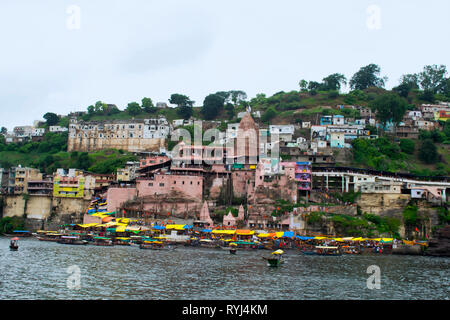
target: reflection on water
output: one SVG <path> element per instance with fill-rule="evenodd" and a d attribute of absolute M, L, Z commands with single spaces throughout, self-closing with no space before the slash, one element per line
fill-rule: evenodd
<path fill-rule="evenodd" d="M 449 270 L 450 259 L 415 256 L 353 256 L 345 255 L 340 257 L 304 256 L 297 251 L 287 251 L 285 264 L 278 268 L 269 268 L 262 258 L 269 251 L 238 251 L 236 255 L 230 255 L 227 250 L 180 247 L 173 251 L 142 250 L 137 247 L 121 247 L 73 246 L 30 239 L 20 239 L 18 252 L 9 251 L 9 238 L 0 238 L 0 299 L 185 299 L 189 300 L 206 299 L 272 299 L 276 300 L 295 299 L 449 299 Z M 370 265 L 378 265 L 381 270 L 381 290 L 369 290 L 365 284 L 369 275 L 365 272 Z M 81 269 L 81 286 L 80 290 L 68 289 L 66 282 L 68 277 L 67 268 L 75 264 Z"/>

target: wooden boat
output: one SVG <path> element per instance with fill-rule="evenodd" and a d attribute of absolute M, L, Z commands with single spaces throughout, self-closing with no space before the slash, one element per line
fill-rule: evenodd
<path fill-rule="evenodd" d="M 16 242 L 20 239 L 17 237 L 15 237 L 11 239 L 10 246 L 9 246 L 11 251 L 17 251 L 19 247 L 18 248 L 18 243 Z"/>
<path fill-rule="evenodd" d="M 259 243 L 249 241 L 237 240 L 239 241 L 234 241 L 229 244 L 232 245 L 236 245 L 236 247 L 241 249 L 250 250 L 258 249 L 259 245 Z"/>
<path fill-rule="evenodd" d="M 114 244 L 111 238 L 103 237 L 93 237 L 93 241 L 94 241 L 93 245 L 100 246 L 114 246 Z"/>
<path fill-rule="evenodd" d="M 47 241 L 56 242 L 60 240 L 61 236 L 63 236 L 62 234 L 54 233 L 47 233 L 49 234 L 44 234 L 36 236 L 36 238 L 40 241 Z"/>
<path fill-rule="evenodd" d="M 285 252 L 281 250 L 277 250 L 271 253 L 273 254 L 269 257 L 264 257 L 262 258 L 268 262 L 268 266 L 273 267 L 277 267 L 283 264 L 284 262 L 282 255 Z"/>
<path fill-rule="evenodd" d="M 210 239 L 201 239 L 199 242 L 199 246 L 205 248 L 220 248 L 220 246 L 217 242 Z"/>
<path fill-rule="evenodd" d="M 176 246 L 169 245 L 164 243 L 161 241 L 145 241 L 139 245 L 140 249 L 162 250 L 175 250 L 176 248 Z"/>
<path fill-rule="evenodd" d="M 23 230 L 14 230 L 12 234 L 4 234 L 4 236 L 9 237 L 31 237 L 32 235 L 33 234 L 29 231 Z"/>
<path fill-rule="evenodd" d="M 331 246 L 317 246 L 315 247 L 316 249 L 317 255 L 326 256 L 341 256 L 342 254 L 339 249 L 339 247 Z"/>
<path fill-rule="evenodd" d="M 119 238 L 115 238 L 114 242 L 114 246 L 115 245 L 130 246 L 131 244 L 131 239 L 129 238 L 117 237 Z"/>
<path fill-rule="evenodd" d="M 61 237 L 57 242 L 61 244 L 78 245 L 84 245 L 88 244 L 88 241 L 85 240 L 81 240 L 79 237 L 75 236 L 61 236 Z"/>

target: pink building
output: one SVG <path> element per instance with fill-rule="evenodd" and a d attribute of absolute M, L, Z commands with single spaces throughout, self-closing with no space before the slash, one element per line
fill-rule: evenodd
<path fill-rule="evenodd" d="M 150 157 L 140 160 L 140 169 L 142 169 L 148 167 L 155 166 L 170 161 L 169 157 L 165 156 L 157 156 L 153 157 Z"/>
<path fill-rule="evenodd" d="M 127 188 L 119 187 L 109 187 L 107 193 L 107 209 L 109 212 L 113 212 L 119 209 L 123 203 L 136 197 L 137 195 L 137 189 L 134 187 Z"/>
<path fill-rule="evenodd" d="M 178 175 L 158 172 L 147 178 L 138 178 L 136 182 L 137 194 L 140 197 L 151 195 L 163 195 L 168 194 L 172 191 L 180 192 L 190 197 L 201 200 L 203 195 L 203 177 L 200 175 Z"/>

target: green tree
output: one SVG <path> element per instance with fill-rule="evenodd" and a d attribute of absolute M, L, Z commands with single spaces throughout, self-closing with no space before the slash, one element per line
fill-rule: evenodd
<path fill-rule="evenodd" d="M 230 103 L 228 103 L 225 105 L 225 109 L 229 120 L 233 119 L 233 118 L 235 115 L 234 105 Z"/>
<path fill-rule="evenodd" d="M 405 98 L 407 98 L 410 92 L 415 89 L 419 89 L 419 76 L 416 74 L 407 74 L 402 76 L 400 80 L 400 84 L 396 87 L 395 86 L 392 90 L 396 92 L 401 96 Z"/>
<path fill-rule="evenodd" d="M 223 108 L 224 104 L 224 100 L 222 96 L 215 94 L 209 94 L 205 99 L 203 103 L 203 106 L 201 111 L 204 116 L 206 120 L 211 120 L 216 118 L 216 117 L 220 112 Z"/>
<path fill-rule="evenodd" d="M 187 105 L 189 106 L 193 106 L 194 101 L 191 101 L 189 97 L 185 95 L 179 94 L 172 94 L 169 100 L 169 101 L 171 104 L 175 104 L 179 107 Z"/>
<path fill-rule="evenodd" d="M 157 109 L 154 105 L 151 98 L 144 97 L 141 102 L 142 102 L 142 108 L 143 108 L 145 112 L 151 113 L 155 113 L 157 110 Z"/>
<path fill-rule="evenodd" d="M 400 142 L 400 147 L 401 151 L 406 153 L 409 154 L 413 154 L 415 150 L 415 141 L 410 139 L 401 139 Z"/>
<path fill-rule="evenodd" d="M 377 111 L 376 117 L 379 121 L 383 123 L 383 129 L 387 122 L 391 121 L 396 125 L 401 122 L 405 113 L 407 109 L 407 101 L 403 98 L 393 93 L 388 93 L 382 95 L 378 97 L 373 101 L 369 104 L 373 111 Z"/>
<path fill-rule="evenodd" d="M 304 92 L 308 91 L 308 81 L 307 81 L 303 79 L 299 81 L 299 86 L 301 91 Z"/>
<path fill-rule="evenodd" d="M 95 107 L 93 105 L 89 105 L 91 106 L 88 106 L 87 110 L 89 115 L 91 115 L 95 114 Z"/>
<path fill-rule="evenodd" d="M 4 134 L 3 135 L 7 134 L 7 128 L 5 127 L 1 127 L 0 132 L 0 134 Z"/>
<path fill-rule="evenodd" d="M 76 167 L 83 170 L 87 170 L 90 168 L 91 164 L 91 160 L 90 160 L 87 152 L 84 152 L 79 155 L 77 160 L 76 163 Z"/>
<path fill-rule="evenodd" d="M 437 162 L 439 158 L 439 155 L 437 151 L 437 148 L 434 143 L 432 139 L 425 139 L 427 140 L 422 140 L 418 151 L 418 156 L 420 160 L 428 164 L 433 164 Z"/>
<path fill-rule="evenodd" d="M 384 87 L 386 81 L 388 80 L 387 77 L 379 77 L 381 70 L 379 66 L 375 64 L 370 64 L 361 68 L 358 72 L 354 74 L 349 83 L 351 88 L 354 90 L 363 90 L 373 86 L 374 87 Z"/>
<path fill-rule="evenodd" d="M 57 124 L 59 121 L 59 117 L 54 113 L 49 112 L 45 114 L 44 114 L 43 118 L 46 120 L 46 124 L 49 126 L 53 126 Z"/>
<path fill-rule="evenodd" d="M 447 78 L 446 79 L 447 71 L 445 65 L 436 66 L 438 65 L 427 65 L 419 75 L 419 79 L 421 87 L 425 90 L 429 90 L 435 94 L 444 92 Z"/>
<path fill-rule="evenodd" d="M 169 98 L 169 102 L 172 104 L 176 104 L 177 106 L 177 114 L 184 119 L 188 119 L 192 116 L 193 112 L 193 105 L 194 101 L 190 100 L 188 96 L 180 94 L 172 94 L 170 100 Z"/>
<path fill-rule="evenodd" d="M 318 82 L 314 81 L 310 81 L 308 84 L 308 89 L 310 92 L 317 91 L 321 90 L 322 86 L 322 84 Z"/>
<path fill-rule="evenodd" d="M 342 74 L 336 73 L 334 73 L 322 79 L 323 83 L 322 86 L 323 90 L 330 91 L 338 91 L 340 90 L 342 85 L 346 85 L 347 81 L 346 77 Z"/>
<path fill-rule="evenodd" d="M 100 114 L 104 112 L 104 103 L 101 101 L 97 101 L 94 106 L 95 113 Z"/>
<path fill-rule="evenodd" d="M 270 122 L 277 114 L 277 113 L 274 107 L 269 107 L 263 114 L 261 117 L 261 120 L 264 122 Z"/>
<path fill-rule="evenodd" d="M 247 95 L 244 91 L 240 90 L 231 90 L 230 93 L 231 97 L 231 101 L 236 105 L 240 104 L 243 101 L 247 99 Z"/>
<path fill-rule="evenodd" d="M 140 113 L 141 113 L 142 110 L 140 106 L 137 102 L 132 102 L 128 103 L 126 110 L 130 115 L 136 115 Z"/>

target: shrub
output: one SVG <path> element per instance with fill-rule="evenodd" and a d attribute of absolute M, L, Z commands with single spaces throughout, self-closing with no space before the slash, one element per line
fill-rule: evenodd
<path fill-rule="evenodd" d="M 401 151 L 406 153 L 409 154 L 413 154 L 415 149 L 415 141 L 410 139 L 401 139 L 400 142 L 400 147 Z"/>

